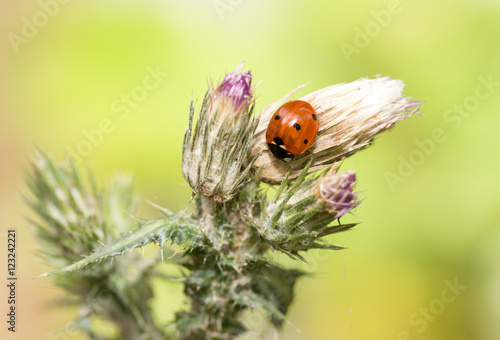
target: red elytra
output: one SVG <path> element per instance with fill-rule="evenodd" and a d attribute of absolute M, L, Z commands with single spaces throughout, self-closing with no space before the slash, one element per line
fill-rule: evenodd
<path fill-rule="evenodd" d="M 286 103 L 279 108 L 274 114 L 269 123 L 266 133 L 266 139 L 268 147 L 274 156 L 278 159 L 286 162 L 291 161 L 294 157 L 303 153 L 312 145 L 319 129 L 319 121 L 315 109 L 307 102 L 300 100 L 295 100 Z"/>

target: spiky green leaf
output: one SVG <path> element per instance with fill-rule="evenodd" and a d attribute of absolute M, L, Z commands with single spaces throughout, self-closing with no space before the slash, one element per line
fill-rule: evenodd
<path fill-rule="evenodd" d="M 201 240 L 202 236 L 194 225 L 178 215 L 172 218 L 157 219 L 148 221 L 137 229 L 123 234 L 117 241 L 105 246 L 94 253 L 79 261 L 73 264 L 57 270 L 40 275 L 40 277 L 54 275 L 72 271 L 86 267 L 88 265 L 106 258 L 119 255 L 150 243 L 155 242 L 161 246 L 168 240 L 185 248 L 190 248 L 201 244 Z"/>

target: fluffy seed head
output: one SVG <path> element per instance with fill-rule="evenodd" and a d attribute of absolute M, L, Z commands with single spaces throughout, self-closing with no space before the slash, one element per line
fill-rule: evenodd
<path fill-rule="evenodd" d="M 274 157 L 267 149 L 265 137 L 267 126 L 276 109 L 289 99 L 300 87 L 291 92 L 280 100 L 264 108 L 260 115 L 260 123 L 253 138 L 248 157 L 252 159 L 259 151 L 263 153 L 254 164 L 254 170 L 261 170 L 261 180 L 272 184 L 281 182 L 291 166 L 294 170 L 290 178 L 296 178 L 309 159 L 313 159 L 309 172 L 324 168 L 357 152 L 370 144 L 376 135 L 392 127 L 395 123 L 416 113 L 420 107 L 420 101 L 413 101 L 403 95 L 404 83 L 400 80 L 392 79 L 388 77 L 379 77 L 372 79 L 363 78 L 350 83 L 334 85 L 318 90 L 299 99 L 309 102 L 317 112 L 319 120 L 319 130 L 314 143 L 309 149 L 310 153 L 305 153 L 294 158 L 292 162 L 285 164 Z"/>

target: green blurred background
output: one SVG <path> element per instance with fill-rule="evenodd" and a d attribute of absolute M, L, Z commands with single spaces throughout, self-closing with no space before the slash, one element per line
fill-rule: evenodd
<path fill-rule="evenodd" d="M 500 340 L 500 144 L 497 130 L 500 126 L 500 0 L 460 0 L 294 1 L 234 0 L 134 1 L 2 0 L 0 58 L 0 193 L 1 263 L 6 263 L 5 231 L 10 228 L 18 229 L 19 297 L 18 331 L 13 339 L 81 339 L 63 328 L 73 318 L 76 309 L 54 305 L 64 295 L 46 279 L 29 280 L 47 269 L 36 257 L 36 242 L 24 218 L 31 215 L 19 195 L 27 192 L 22 179 L 34 145 L 39 145 L 61 160 L 69 148 L 82 151 L 80 166 L 91 166 L 102 183 L 114 172 L 130 172 L 136 176 L 136 188 L 142 197 L 173 210 L 184 208 L 191 194 L 180 172 L 181 146 L 191 96 L 201 99 L 210 78 L 216 81 L 244 60 L 259 84 L 257 91 L 258 110 L 300 84 L 311 82 L 298 96 L 328 85 L 380 74 L 402 79 L 406 83 L 405 94 L 424 101 L 422 112 L 426 117 L 415 116 L 398 124 L 394 130 L 379 137 L 373 146 L 344 162 L 344 170 L 353 167 L 357 173 L 363 204 L 349 220 L 362 222 L 356 229 L 331 240 L 350 249 L 339 252 L 309 254 L 307 266 L 275 256 L 281 262 L 308 270 L 314 274 L 298 283 L 296 299 L 280 339 L 463 339 Z M 180 285 L 159 283 L 155 286 L 159 299 L 154 306 L 160 319 L 168 321 L 183 302 Z M 6 267 L 0 271 L 1 316 L 7 312 Z M 162 74 L 149 90 L 143 90 L 143 81 L 152 68 Z M 155 211 L 142 203 L 138 215 L 152 218 Z M 127 115 L 123 107 L 123 95 L 133 95 Z M 0 338 L 9 338 L 5 321 L 1 321 Z M 257 316 L 252 322 L 257 326 L 261 323 Z M 255 333 L 246 338 L 261 338 Z"/>

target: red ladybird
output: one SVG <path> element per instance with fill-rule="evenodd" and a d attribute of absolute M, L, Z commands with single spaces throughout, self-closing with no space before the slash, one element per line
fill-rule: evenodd
<path fill-rule="evenodd" d="M 303 153 L 312 145 L 317 134 L 319 127 L 318 117 L 314 108 L 307 102 L 299 100 L 295 100 L 284 104 L 275 112 L 268 126 L 266 133 L 266 139 L 268 147 L 274 156 L 278 159 L 285 162 L 291 161 L 294 157 Z"/>

